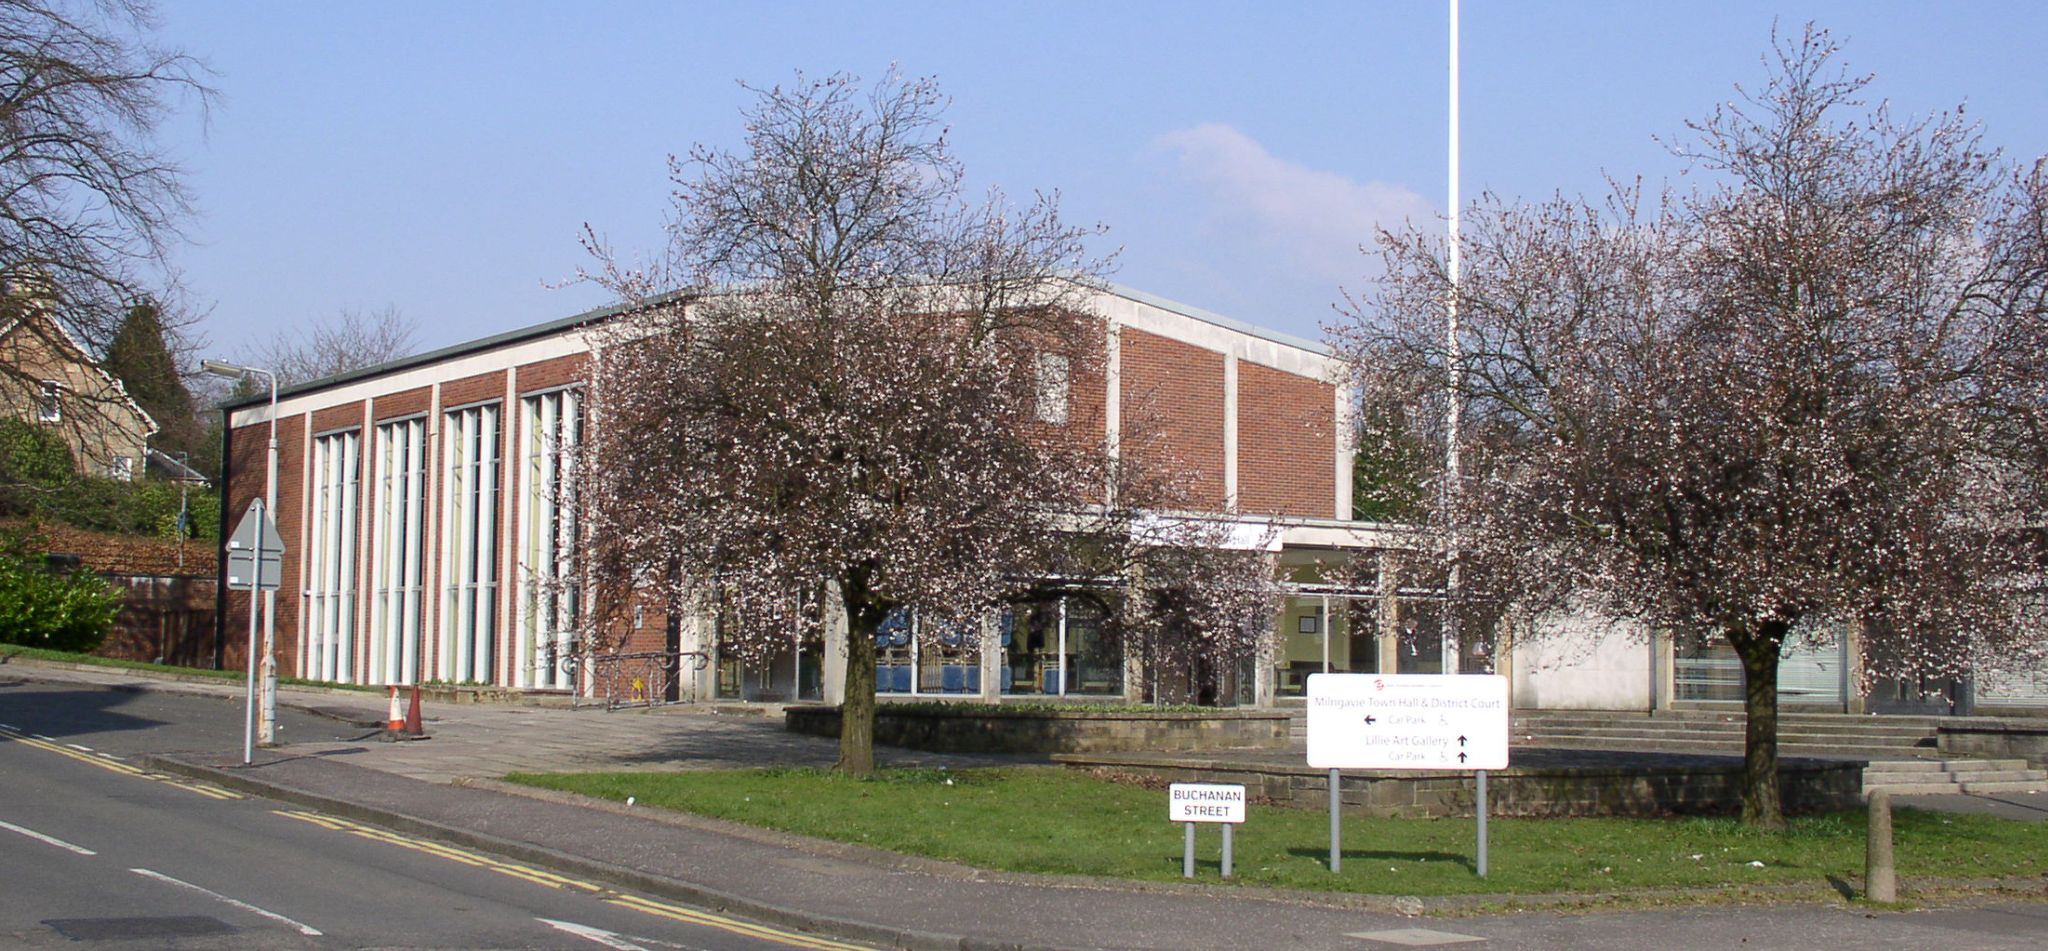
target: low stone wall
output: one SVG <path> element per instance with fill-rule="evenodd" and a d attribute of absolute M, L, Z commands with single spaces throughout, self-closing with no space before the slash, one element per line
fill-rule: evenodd
<path fill-rule="evenodd" d="M 879 744 L 935 752 L 1074 753 L 1125 751 L 1183 751 L 1280 748 L 1288 742 L 1290 718 L 1285 712 L 1216 710 L 1196 713 L 1177 713 L 967 709 L 956 711 L 923 708 L 897 709 L 886 703 L 878 709 L 875 740 Z M 840 727 L 839 709 L 825 706 L 797 706 L 785 710 L 785 727 L 792 732 L 837 737 Z"/>
<path fill-rule="evenodd" d="M 1519 817 L 1712 815 L 1739 813 L 1742 769 L 1737 766 L 1631 767 L 1516 767 L 1488 773 L 1490 815 Z M 1242 784 L 1251 796 L 1285 806 L 1322 809 L 1328 804 L 1327 772 L 1303 767 L 1271 767 L 1240 763 L 1187 761 L 1174 764 L 1081 754 L 1056 756 L 1057 761 L 1068 766 L 1107 769 L 1160 783 L 1191 782 Z M 1476 782 L 1472 773 L 1346 771 L 1340 775 L 1340 803 L 1351 814 L 1406 817 L 1456 817 L 1474 814 Z M 1792 761 L 1780 764 L 1781 795 L 1788 813 L 1809 813 L 1852 809 L 1860 807 L 1862 762 Z"/>
<path fill-rule="evenodd" d="M 1937 745 L 1944 755 L 2007 759 L 2025 759 L 2033 768 L 2048 768 L 2048 718 L 1974 718 L 1941 723 L 1937 728 Z"/>

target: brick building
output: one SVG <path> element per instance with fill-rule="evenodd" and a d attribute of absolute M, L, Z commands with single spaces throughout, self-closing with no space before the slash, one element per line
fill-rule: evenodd
<path fill-rule="evenodd" d="M 555 505 L 560 450 L 582 438 L 593 326 L 616 313 L 601 309 L 290 389 L 280 394 L 276 426 L 280 449 L 276 519 L 287 546 L 276 617 L 280 672 L 314 679 L 377 684 L 432 681 L 486 684 L 519 690 L 591 689 L 567 663 L 574 595 L 546 582 L 570 564 Z M 1266 702 L 1298 690 L 1307 669 L 1370 670 L 1399 662 L 1398 626 L 1381 593 L 1324 584 L 1330 566 L 1414 547 L 1411 532 L 1351 520 L 1351 438 L 1341 366 L 1321 345 L 1113 286 L 1087 302 L 1104 333 L 1104 373 L 1072 379 L 1060 412 L 1071 424 L 1111 438 L 1141 414 L 1154 437 L 1148 451 L 1168 453 L 1193 476 L 1200 517 L 1237 522 L 1278 560 L 1290 586 L 1280 654 L 1230 676 L 1223 702 Z M 1060 602 L 1032 609 L 959 652 L 885 643 L 881 687 L 906 694 L 1126 694 L 1125 658 L 1100 656 L 1092 620 Z M 839 683 L 834 645 L 793 642 L 783 655 L 751 668 L 719 657 L 715 619 L 638 618 L 628 650 L 700 652 L 712 661 L 672 688 L 678 697 L 831 698 Z M 239 513 L 263 488 L 270 406 L 254 399 L 228 407 L 224 512 Z M 220 613 L 228 645 L 246 643 L 246 594 L 231 593 Z"/>

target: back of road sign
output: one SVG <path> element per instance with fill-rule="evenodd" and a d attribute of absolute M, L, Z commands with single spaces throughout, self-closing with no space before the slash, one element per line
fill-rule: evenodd
<path fill-rule="evenodd" d="M 1318 769 L 1497 770 L 1508 765 L 1510 718 L 1507 678 L 1497 675 L 1436 675 L 1312 674 L 1307 681 L 1307 763 Z"/>
<path fill-rule="evenodd" d="M 284 543 L 273 521 L 263 509 L 260 500 L 253 500 L 226 544 L 226 581 L 230 590 L 274 590 L 280 586 Z M 256 557 L 259 540 L 262 548 L 260 565 Z"/>

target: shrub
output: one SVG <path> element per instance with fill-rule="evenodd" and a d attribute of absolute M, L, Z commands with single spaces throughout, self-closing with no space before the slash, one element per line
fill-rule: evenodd
<path fill-rule="evenodd" d="M 101 578 L 87 572 L 60 572 L 50 568 L 34 536 L 11 534 L 0 538 L 0 642 L 64 651 L 88 652 L 100 646 L 120 606 L 120 592 Z"/>

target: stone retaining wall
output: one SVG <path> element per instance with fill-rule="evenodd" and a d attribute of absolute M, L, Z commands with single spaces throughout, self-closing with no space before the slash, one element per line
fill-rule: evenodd
<path fill-rule="evenodd" d="M 1664 816 L 1678 814 L 1730 814 L 1739 812 L 1743 769 L 1735 767 L 1516 767 L 1488 773 L 1491 815 L 1529 817 L 1600 816 Z M 1110 769 L 1159 782 L 1201 782 L 1245 785 L 1250 796 L 1277 804 L 1305 808 L 1327 808 L 1327 772 L 1300 767 L 1279 768 L 1232 763 L 1191 761 L 1175 765 L 1090 755 L 1060 755 L 1054 759 L 1068 766 Z M 1341 773 L 1340 800 L 1346 812 L 1365 815 L 1409 817 L 1472 816 L 1476 784 L 1472 773 L 1384 772 Z M 1861 762 L 1781 764 L 1781 791 L 1787 813 L 1808 813 L 1855 809 L 1861 805 Z"/>
<path fill-rule="evenodd" d="M 1182 751 L 1281 748 L 1287 743 L 1291 717 L 1284 712 L 1215 710 L 1193 713 L 1018 711 L 895 709 L 883 703 L 877 714 L 875 740 L 878 744 L 936 752 L 1073 753 L 1125 751 Z M 837 737 L 840 728 L 838 707 L 800 706 L 785 710 L 785 727 L 792 732 Z"/>
<path fill-rule="evenodd" d="M 1937 745 L 1944 755 L 2007 759 L 2025 759 L 2033 768 L 2048 768 L 2048 719 L 2032 718 L 1977 718 L 1970 720 L 1941 723 L 1937 729 Z"/>

